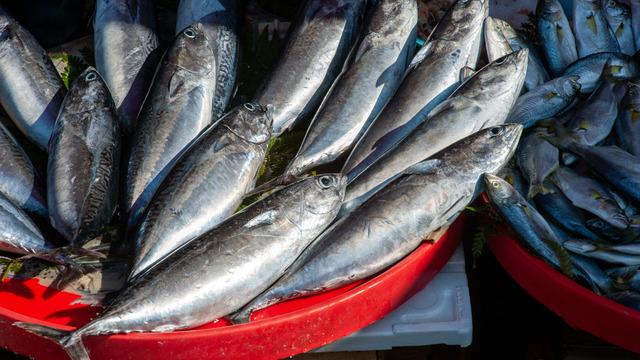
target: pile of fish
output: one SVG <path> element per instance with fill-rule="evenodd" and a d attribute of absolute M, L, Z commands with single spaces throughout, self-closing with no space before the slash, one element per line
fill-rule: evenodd
<path fill-rule="evenodd" d="M 380 273 L 411 253 L 435 231 L 449 225 L 485 188 L 528 245 L 555 266 L 562 269 L 568 258 L 577 276 L 611 297 L 628 302 L 632 290 L 609 292 L 622 281 L 633 288 L 639 268 L 601 268 L 603 260 L 627 266 L 640 265 L 635 235 L 640 231 L 640 214 L 633 204 L 640 200 L 636 117 L 640 114 L 638 88 L 631 80 L 640 74 L 636 46 L 627 34 L 633 23 L 624 6 L 611 0 L 604 10 L 597 1 L 575 0 L 573 25 L 555 0 L 540 1 L 537 39 L 544 51 L 499 19 L 488 18 L 489 0 L 456 0 L 416 53 L 417 0 L 306 0 L 290 29 L 280 57 L 249 102 L 234 99 L 240 44 L 240 2 L 181 0 L 177 7 L 176 36 L 166 49 L 158 40 L 152 1 L 97 0 L 93 19 L 96 68 L 89 67 L 67 89 L 45 51 L 22 25 L 0 8 L 0 103 L 14 126 L 47 156 L 46 173 L 42 174 L 9 126 L 0 129 L 0 251 L 50 262 L 77 272 L 87 266 L 77 256 L 97 257 L 106 251 L 89 244 L 117 228 L 108 257 L 126 257 L 130 269 L 122 289 L 108 298 L 103 313 L 73 333 L 34 324 L 14 324 L 60 343 L 74 360 L 90 358 L 82 340 L 90 336 L 137 332 L 165 332 L 196 327 L 225 316 L 236 323 L 249 321 L 252 312 L 280 301 L 328 290 Z M 307 131 L 298 151 L 283 172 L 256 187 L 274 140 L 293 130 Z M 44 236 L 42 226 L 52 226 L 54 236 Z M 517 190 L 495 174 L 508 175 Z M 483 61 L 483 37 L 489 61 Z"/>
<path fill-rule="evenodd" d="M 484 25 L 488 57 L 492 59 L 521 48 L 529 48 L 529 65 L 526 77 L 527 92 L 519 97 L 507 121 L 522 124 L 526 129 L 513 161 L 498 176 L 486 175 L 485 180 L 487 192 L 493 203 L 527 248 L 551 265 L 595 292 L 640 311 L 640 164 L 640 71 L 638 60 L 640 56 L 640 7 L 633 0 L 630 5 L 613 0 L 604 1 L 574 0 L 569 17 L 558 0 L 540 0 L 536 9 L 537 33 L 534 39 L 527 39 L 502 20 L 489 18 Z"/>

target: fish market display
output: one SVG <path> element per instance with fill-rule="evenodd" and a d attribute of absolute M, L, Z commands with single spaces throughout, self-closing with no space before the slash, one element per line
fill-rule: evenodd
<path fill-rule="evenodd" d="M 102 228 L 109 224 L 115 210 L 118 196 L 119 180 L 120 146 L 121 138 L 115 106 L 107 86 L 95 69 L 87 68 L 72 85 L 62 104 L 49 145 L 49 154 L 47 170 L 47 193 L 49 214 L 53 227 L 76 247 L 97 235 Z"/>
<path fill-rule="evenodd" d="M 476 73 L 454 92 L 450 98 L 434 109 L 428 119 L 418 127 L 395 148 L 391 150 L 357 177 L 349 183 L 340 217 L 352 211 L 398 174 L 410 166 L 427 158 L 457 141 L 484 128 L 502 124 L 507 116 L 522 88 L 527 68 L 527 56 L 528 50 L 524 49 L 510 54 L 491 63 Z"/>
<path fill-rule="evenodd" d="M 315 167 L 334 161 L 350 149 L 356 141 L 378 115 L 399 86 L 414 49 L 417 20 L 417 3 L 413 1 L 383 0 L 377 4 L 367 22 L 364 36 L 357 49 L 353 62 L 335 84 L 316 115 L 296 156 L 291 162 L 285 172 L 286 177 L 298 176 Z"/>
<path fill-rule="evenodd" d="M 65 91 L 64 85 L 59 75 L 47 54 L 34 37 L 0 7 L 0 104 L 18 128 L 35 144 L 43 150 L 47 149 L 49 140 Z"/>
<path fill-rule="evenodd" d="M 97 0 L 94 21 L 94 47 L 96 67 L 108 86 L 115 102 L 120 120 L 121 128 L 128 134 L 132 132 L 135 127 L 137 117 L 150 86 L 158 60 L 158 41 L 155 31 L 155 17 L 153 1 L 149 0 L 130 1 L 126 0 Z"/>
<path fill-rule="evenodd" d="M 33 324 L 17 324 L 28 330 L 45 335 L 56 333 L 60 336 L 56 339 L 74 358 L 89 358 L 82 342 L 82 337 L 111 334 L 138 332 L 165 332 L 203 325 L 240 308 L 278 279 L 295 259 L 307 246 L 334 218 L 338 211 L 346 183 L 340 174 L 311 177 L 286 187 L 228 219 L 217 228 L 191 241 L 151 269 L 149 273 L 126 288 L 99 317 L 68 335 L 63 332 Z"/>
<path fill-rule="evenodd" d="M 21 145 L 4 125 L 0 124 L 0 192 L 4 195 L 17 206 L 26 211 L 43 216 L 47 215 L 46 193 L 44 186 L 44 182 L 28 155 Z"/>
<path fill-rule="evenodd" d="M 336 78 L 342 70 L 345 62 L 354 45 L 360 30 L 365 8 L 365 0 L 340 0 L 334 1 L 308 0 L 300 16 L 294 24 L 278 63 L 265 80 L 255 96 L 255 102 L 261 104 L 270 104 L 274 106 L 273 125 L 273 135 L 277 136 L 290 129 L 298 122 L 315 110 Z"/>
<path fill-rule="evenodd" d="M 129 213 L 129 228 L 137 224 L 155 191 L 174 162 L 175 157 L 206 127 L 213 122 L 212 106 L 216 85 L 215 61 L 212 55 L 212 48 L 200 23 L 188 27 L 177 36 L 174 42 L 164 55 L 141 113 L 132 140 L 125 191 L 124 209 Z"/>
<path fill-rule="evenodd" d="M 401 174 L 356 210 L 332 225 L 301 255 L 281 279 L 249 304 L 235 317 L 236 321 L 246 321 L 251 311 L 265 307 L 275 302 L 331 289 L 374 274 L 396 262 L 418 246 L 430 233 L 452 221 L 478 195 L 478 184 L 483 173 L 496 173 L 504 166 L 514 152 L 522 130 L 521 125 L 514 124 L 488 128 L 457 142 L 429 159 L 418 163 Z"/>
<path fill-rule="evenodd" d="M 475 69 L 480 50 L 483 23 L 488 13 L 488 0 L 458 0 L 439 22 L 425 45 L 414 57 L 405 78 L 396 93 L 377 119 L 358 142 L 346 161 L 342 171 L 347 174 L 350 182 L 413 131 L 426 117 L 430 110 L 443 101 L 456 89 L 459 84 L 461 70 L 466 67 Z"/>
<path fill-rule="evenodd" d="M 271 117 L 266 108 L 256 104 L 246 103 L 225 115 L 217 125 L 207 128 L 193 143 L 168 174 L 165 181 L 160 185 L 145 214 L 140 227 L 133 241 L 136 253 L 130 277 L 135 276 L 188 241 L 215 227 L 229 216 L 237 209 L 246 193 L 254 187 L 257 174 L 266 154 L 267 146 L 271 133 Z"/>
<path fill-rule="evenodd" d="M 578 56 L 582 58 L 592 54 L 606 52 L 619 52 L 620 48 L 615 35 L 607 22 L 604 11 L 600 0 L 573 0 L 573 11 L 572 22 L 577 48 Z"/>
<path fill-rule="evenodd" d="M 235 88 L 239 55 L 238 22 L 239 22 L 238 1 L 234 0 L 180 0 L 177 11 L 176 28 L 176 35 L 190 25 L 200 22 L 203 26 L 215 55 L 216 71 L 216 86 L 213 109 L 214 118 L 219 118 L 225 111 L 231 99 Z"/>

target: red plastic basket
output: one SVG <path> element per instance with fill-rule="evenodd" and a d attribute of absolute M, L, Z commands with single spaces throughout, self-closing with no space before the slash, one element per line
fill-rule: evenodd
<path fill-rule="evenodd" d="M 174 359 L 272 359 L 286 357 L 311 350 L 350 334 L 382 318 L 424 287 L 443 267 L 461 241 L 466 222 L 464 213 L 437 242 L 432 244 L 424 243 L 410 255 L 397 264 L 374 278 L 314 296 L 284 302 L 255 313 L 250 324 L 232 325 L 223 320 L 195 329 L 170 333 L 150 333 L 89 337 L 84 341 L 93 359 L 156 359 L 160 357 Z M 20 281 L 10 280 L 0 284 L 0 346 L 20 354 L 40 359 L 66 359 L 64 351 L 55 343 L 24 331 L 12 325 L 16 321 L 35 323 L 67 330 L 71 330 L 87 322 L 98 313 L 100 309 L 82 305 L 68 305 L 79 296 L 73 294 L 52 291 L 38 284 L 36 280 Z"/>
<path fill-rule="evenodd" d="M 490 238 L 488 243 L 489 247 L 499 262 L 520 286 L 532 296 L 559 316 L 571 326 L 590 333 L 606 341 L 634 352 L 640 353 L 640 312 L 627 307 L 601 296 L 583 287 L 554 269 L 546 263 L 529 253 L 503 226 Z"/>

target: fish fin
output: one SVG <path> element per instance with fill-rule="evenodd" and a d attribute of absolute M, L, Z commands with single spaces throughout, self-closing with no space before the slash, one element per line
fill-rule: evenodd
<path fill-rule="evenodd" d="M 574 267 L 569 252 L 561 245 L 553 241 L 542 239 L 549 247 L 554 253 L 559 262 L 561 272 L 568 277 L 573 279 L 576 276 Z"/>
<path fill-rule="evenodd" d="M 62 346 L 72 360 L 90 360 L 89 354 L 82 341 L 81 337 L 76 333 L 65 331 L 41 325 L 23 322 L 15 322 L 13 325 L 26 331 L 45 338 L 55 342 Z"/>
<path fill-rule="evenodd" d="M 427 174 L 433 172 L 443 161 L 439 159 L 428 159 L 420 162 L 416 163 L 405 169 L 402 173 L 406 175 L 411 174 Z"/>
<path fill-rule="evenodd" d="M 427 42 L 414 56 L 409 65 L 408 64 L 407 72 L 411 71 L 419 66 L 424 60 L 427 56 L 432 50 L 434 42 Z"/>
<path fill-rule="evenodd" d="M 169 95 L 171 98 L 175 97 L 180 90 L 180 89 L 184 87 L 184 81 L 183 77 L 179 74 L 179 71 L 175 71 L 177 72 L 174 72 L 169 80 L 168 85 L 168 91 Z"/>
<path fill-rule="evenodd" d="M 259 215 L 248 221 L 248 222 L 242 227 L 247 229 L 256 227 L 262 225 L 268 225 L 273 224 L 274 221 L 277 213 L 275 210 L 270 210 Z"/>
<path fill-rule="evenodd" d="M 475 70 L 467 65 L 460 70 L 460 75 L 459 82 L 462 83 L 466 80 L 471 77 L 475 74 Z"/>
<path fill-rule="evenodd" d="M 527 196 L 527 199 L 531 199 L 535 197 L 536 195 L 541 194 L 546 194 L 550 192 L 550 190 L 545 187 L 544 184 L 531 184 L 529 188 Z"/>

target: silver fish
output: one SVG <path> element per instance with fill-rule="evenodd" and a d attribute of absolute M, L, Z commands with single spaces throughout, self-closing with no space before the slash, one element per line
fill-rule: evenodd
<path fill-rule="evenodd" d="M 553 117 L 561 112 L 571 105 L 576 97 L 580 92 L 581 87 L 579 76 L 562 76 L 549 81 L 524 94 L 518 98 L 506 122 L 523 124 L 527 128 L 536 125 L 539 121 Z"/>
<path fill-rule="evenodd" d="M 480 179 L 483 173 L 493 173 L 499 171 L 507 162 L 514 152 L 522 130 L 521 125 L 503 125 L 483 130 L 456 143 L 436 155 L 431 159 L 418 163 L 377 193 L 363 205 L 349 215 L 340 219 L 324 232 L 296 261 L 281 279 L 234 316 L 234 321 L 247 321 L 251 311 L 268 306 L 276 302 L 334 288 L 375 274 L 400 260 L 412 251 L 435 230 L 453 221 L 457 216 L 479 193 Z"/>
<path fill-rule="evenodd" d="M 568 168 L 562 167 L 555 171 L 551 178 L 555 184 L 559 187 L 565 196 L 577 207 L 585 210 L 599 217 L 618 229 L 624 229 L 628 227 L 629 223 L 628 219 L 624 212 L 619 206 L 611 194 L 604 185 L 591 178 L 580 175 Z"/>
<path fill-rule="evenodd" d="M 405 78 L 396 93 L 380 115 L 357 143 L 344 165 L 342 172 L 348 175 L 350 180 L 357 176 L 389 150 L 394 147 L 420 124 L 434 107 L 444 100 L 458 87 L 461 70 L 466 67 L 475 68 L 480 49 L 483 22 L 488 14 L 489 0 L 457 0 L 440 21 L 430 36 L 426 44 L 414 57 Z"/>
<path fill-rule="evenodd" d="M 395 148 L 389 151 L 352 181 L 348 185 L 346 196 L 339 217 L 344 216 L 359 206 L 395 176 L 412 165 L 427 158 L 457 141 L 482 129 L 504 123 L 510 110 L 522 88 L 527 68 L 527 49 L 523 49 L 492 62 L 476 73 L 455 91 L 453 95 L 433 110 L 426 121 L 419 126 Z"/>
<path fill-rule="evenodd" d="M 611 53 L 607 52 L 593 54 L 583 58 L 570 65 L 563 73 L 564 76 L 571 75 L 576 75 L 580 77 L 579 81 L 582 93 L 590 93 L 594 91 L 601 79 L 603 72 L 613 79 L 624 80 L 628 80 L 636 77 L 640 75 L 640 66 L 637 59 L 621 53 Z"/>
<path fill-rule="evenodd" d="M 190 25 L 196 22 L 202 23 L 215 55 L 216 65 L 216 90 L 214 99 L 213 114 L 216 119 L 223 115 L 231 99 L 235 88 L 239 55 L 240 50 L 238 29 L 239 17 L 239 2 L 234 0 L 181 0 L 178 6 L 176 24 L 176 35 Z"/>
<path fill-rule="evenodd" d="M 535 128 L 532 132 L 523 139 L 516 154 L 517 163 L 523 174 L 529 183 L 529 190 L 527 197 L 530 199 L 543 190 L 543 183 L 545 179 L 559 167 L 559 160 L 560 156 L 559 151 L 555 146 L 546 141 L 543 137 L 548 132 L 543 128 Z"/>
<path fill-rule="evenodd" d="M 16 206 L 6 197 L 0 192 L 0 251 L 23 255 L 31 255 L 45 252 L 53 249 L 54 247 L 51 243 L 47 242 L 37 227 L 33 222 L 21 209 Z"/>
<path fill-rule="evenodd" d="M 628 6 L 615 0 L 603 0 L 604 6 L 604 10 L 607 21 L 617 40 L 620 47 L 620 51 L 628 55 L 634 55 L 636 51 L 635 41 L 632 24 L 631 11 Z"/>
<path fill-rule="evenodd" d="M 0 103 L 9 116 L 16 125 L 29 139 L 43 150 L 47 149 L 49 140 L 65 91 L 64 85 L 56 69 L 45 51 L 31 34 L 0 8 Z"/>
<path fill-rule="evenodd" d="M 298 176 L 315 167 L 335 160 L 350 149 L 361 135 L 379 114 L 399 86 L 414 50 L 418 12 L 416 1 L 382 0 L 375 6 L 366 26 L 364 37 L 360 43 L 353 61 L 347 70 L 333 86 L 314 118 L 299 151 L 284 173 L 286 177 Z"/>
<path fill-rule="evenodd" d="M 564 243 L 564 247 L 568 250 L 577 254 L 614 264 L 621 264 L 627 266 L 640 265 L 640 253 L 637 252 L 640 245 L 636 244 L 630 249 L 628 245 L 610 245 L 582 240 L 569 240 Z"/>
<path fill-rule="evenodd" d="M 315 110 L 340 72 L 357 38 L 364 13 L 366 2 L 362 0 L 338 0 L 334 1 L 308 0 L 300 17 L 292 27 L 285 47 L 276 66 L 267 77 L 255 95 L 255 102 L 261 104 L 270 104 L 274 106 L 273 134 L 278 136 L 292 127 L 299 121 Z"/>
<path fill-rule="evenodd" d="M 106 84 L 94 68 L 88 67 L 72 85 L 63 103 L 51 137 L 47 170 L 47 195 L 50 220 L 55 229 L 75 246 L 79 246 L 109 223 L 113 216 L 118 199 L 120 150 L 121 137 L 115 105 Z"/>
<path fill-rule="evenodd" d="M 201 24 L 197 23 L 187 28 L 177 36 L 171 48 L 166 52 L 156 75 L 149 95 L 146 99 L 132 141 L 126 185 L 124 208 L 129 215 L 129 230 L 137 224 L 151 197 L 171 167 L 177 155 L 206 127 L 213 122 L 212 113 L 213 100 L 215 89 L 215 58 L 210 55 L 212 51 Z"/>
<path fill-rule="evenodd" d="M 620 113 L 616 123 L 616 133 L 620 147 L 632 154 L 636 156 L 640 156 L 640 82 L 628 82 L 627 91 L 620 105 Z"/>
<path fill-rule="evenodd" d="M 86 325 L 70 333 L 33 324 L 19 323 L 15 325 L 43 336 L 51 337 L 62 345 L 73 359 L 88 359 L 89 355 L 82 342 L 83 337 L 101 335 L 137 332 L 167 332 L 203 325 L 237 310 L 277 280 L 310 242 L 334 219 L 344 192 L 345 182 L 341 174 L 311 177 L 293 184 L 275 193 L 228 219 L 217 228 L 190 242 L 153 267 L 146 275 L 124 289 L 103 313 Z"/>
<path fill-rule="evenodd" d="M 153 1 L 147 0 L 97 0 L 94 21 L 94 50 L 96 67 L 109 87 L 116 105 L 122 129 L 128 134 L 133 132 L 137 117 L 150 86 L 158 60 L 158 39 L 155 32 L 155 18 Z"/>
<path fill-rule="evenodd" d="M 583 58 L 592 54 L 606 52 L 619 52 L 620 48 L 615 35 L 608 24 L 601 4 L 601 0 L 573 0 L 573 11 L 572 24 L 579 58 Z"/>
<path fill-rule="evenodd" d="M 22 209 L 43 216 L 47 216 L 47 212 L 44 182 L 28 155 L 19 143 L 5 126 L 0 123 L 0 192 L 15 204 Z"/>
<path fill-rule="evenodd" d="M 254 187 L 259 169 L 265 157 L 268 143 L 271 133 L 271 117 L 266 108 L 256 104 L 248 103 L 233 109 L 221 119 L 217 125 L 211 126 L 198 136 L 176 163 L 158 189 L 142 219 L 141 225 L 133 239 L 135 255 L 130 277 L 134 277 L 188 241 L 210 230 L 234 213 L 242 201 L 243 196 Z"/>
<path fill-rule="evenodd" d="M 503 20 L 497 18 L 487 17 L 484 24 L 484 29 L 485 43 L 489 60 L 490 62 L 517 50 L 525 49 L 529 49 L 527 71 L 525 82 L 525 86 L 529 91 L 550 80 L 549 76 L 542 61 L 535 48 L 525 41 L 510 24 Z"/>
<path fill-rule="evenodd" d="M 559 75 L 569 65 L 579 59 L 576 47 L 576 41 L 569 22 L 560 2 L 557 0 L 539 0 L 536 11 L 537 15 L 537 34 L 542 44 L 542 48 L 551 71 L 553 75 Z"/>

